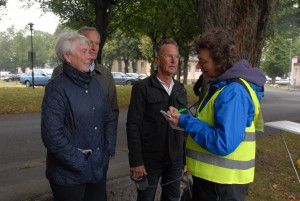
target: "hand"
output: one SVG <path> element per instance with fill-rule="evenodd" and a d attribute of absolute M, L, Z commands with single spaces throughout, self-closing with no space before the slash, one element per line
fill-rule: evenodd
<path fill-rule="evenodd" d="M 130 170 L 132 174 L 132 178 L 135 178 L 136 179 L 145 175 L 147 175 L 147 173 L 145 169 L 144 165 L 140 166 L 134 167 L 130 167 Z"/>
<path fill-rule="evenodd" d="M 177 126 L 179 122 L 180 112 L 179 114 L 177 108 L 175 108 L 171 106 L 170 106 L 168 111 L 166 112 L 169 113 L 172 117 L 173 118 L 169 118 L 165 117 L 166 120 L 172 124 L 176 126 Z"/>
<path fill-rule="evenodd" d="M 187 172 L 187 165 L 184 165 L 183 172 L 183 173 Z"/>

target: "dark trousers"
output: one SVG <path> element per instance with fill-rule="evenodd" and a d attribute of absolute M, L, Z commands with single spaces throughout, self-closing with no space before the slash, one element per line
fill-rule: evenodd
<path fill-rule="evenodd" d="M 106 179 L 104 179 L 103 182 L 97 183 L 92 183 L 77 185 L 67 186 L 63 186 L 51 183 L 50 184 L 53 193 L 54 199 L 54 201 L 105 201 L 107 200 L 106 191 Z"/>
<path fill-rule="evenodd" d="M 249 184 L 220 184 L 212 182 L 199 178 L 193 176 L 192 198 L 193 201 L 241 201 L 245 200 L 245 198 L 248 192 Z"/>
<path fill-rule="evenodd" d="M 137 201 L 154 201 L 157 187 L 160 177 L 161 179 L 162 190 L 161 197 L 161 201 L 178 201 L 180 197 L 180 178 L 182 174 L 183 166 L 183 158 L 177 160 L 165 162 L 145 159 L 144 161 L 144 165 L 147 172 L 147 176 L 149 187 L 145 190 L 142 191 L 138 190 L 136 191 L 138 192 Z"/>

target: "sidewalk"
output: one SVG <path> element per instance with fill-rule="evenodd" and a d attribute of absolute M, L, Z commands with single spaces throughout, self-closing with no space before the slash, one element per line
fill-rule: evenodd
<path fill-rule="evenodd" d="M 108 201 L 132 201 L 136 199 L 136 189 L 133 182 L 130 180 L 129 176 L 125 176 L 127 177 L 116 178 L 118 179 L 107 180 L 107 191 Z M 24 201 L 53 201 L 52 193 L 50 192 L 36 197 L 34 197 Z"/>
<path fill-rule="evenodd" d="M 135 185 L 133 181 L 131 181 L 130 176 L 125 176 L 127 177 L 123 177 L 110 180 L 107 181 L 107 194 L 108 198 L 107 201 L 134 201 L 136 200 L 136 196 L 137 194 Z M 25 200 L 23 201 L 53 201 L 53 197 L 50 191 L 49 193 Z M 161 189 L 162 188 L 158 187 L 155 200 L 159 200 Z M 181 183 L 181 193 L 185 187 L 186 189 L 186 184 L 183 180 Z"/>

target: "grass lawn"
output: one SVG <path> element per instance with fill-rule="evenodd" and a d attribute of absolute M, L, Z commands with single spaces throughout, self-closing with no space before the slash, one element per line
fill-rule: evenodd
<path fill-rule="evenodd" d="M 257 139 L 257 151 L 256 166 L 255 181 L 250 185 L 249 194 L 246 201 L 282 201 L 287 200 L 300 201 L 300 187 L 283 143 L 278 133 L 276 133 L 266 138 L 261 138 Z M 31 112 L 40 112 L 41 103 L 44 92 L 44 87 L 26 88 L 25 86 L 15 82 L 8 83 L 0 80 L 0 114 L 11 114 Z M 294 160 L 300 159 L 300 135 L 286 134 L 287 143 Z M 119 103 L 119 107 L 127 107 L 129 103 L 132 86 L 117 86 L 118 99 Z M 188 99 L 190 103 L 196 102 L 197 98 L 193 93 L 192 89 L 192 85 L 185 85 L 188 93 Z M 298 173 L 300 174 L 299 168 Z"/>

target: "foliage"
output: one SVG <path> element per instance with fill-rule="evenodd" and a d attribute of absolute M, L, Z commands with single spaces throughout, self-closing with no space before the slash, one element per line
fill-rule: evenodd
<path fill-rule="evenodd" d="M 278 35 L 278 34 L 283 35 L 287 38 L 292 38 L 294 39 L 298 37 L 300 33 L 299 34 L 300 22 L 300 1 L 298 0 L 278 0 L 274 14 L 272 20 L 272 25 L 270 28 L 270 34 L 271 36 Z"/>
<path fill-rule="evenodd" d="M 122 59 L 125 63 L 125 67 L 124 72 L 127 73 L 129 72 L 129 63 L 131 60 L 132 64 L 133 72 L 136 72 L 136 65 L 135 67 L 136 61 L 137 61 L 142 58 L 142 54 L 139 48 L 140 43 L 140 39 L 130 37 L 119 31 L 117 31 L 112 37 L 112 39 L 107 41 L 107 43 L 104 47 L 103 54 L 103 61 L 108 64 L 107 67 L 110 68 L 110 66 L 114 59 L 116 59 L 121 62 Z"/>
<path fill-rule="evenodd" d="M 147 60 L 153 56 L 152 53 L 153 52 L 152 48 L 153 48 L 151 40 L 148 36 L 142 36 L 140 39 L 140 41 L 139 48 L 142 54 Z"/>
<path fill-rule="evenodd" d="M 265 59 L 262 63 L 262 69 L 267 75 L 273 79 L 273 83 L 275 81 L 275 77 L 280 76 L 278 77 L 282 77 L 285 73 L 285 76 L 288 72 L 289 67 L 290 63 L 289 54 L 289 45 L 285 38 L 283 38 L 279 35 L 277 35 L 273 38 L 269 39 L 267 45 L 265 46 L 265 50 L 263 54 Z"/>
<path fill-rule="evenodd" d="M 6 6 L 7 0 L 0 0 L 0 6 Z"/>
<path fill-rule="evenodd" d="M 21 67 L 24 72 L 26 67 L 30 67 L 31 63 L 28 59 L 28 52 L 31 52 L 31 37 L 29 29 L 25 30 L 16 31 L 13 26 L 8 28 L 7 32 L 0 32 L 0 47 L 1 45 L 0 54 L 0 70 L 10 71 L 14 73 L 16 72 L 16 67 Z M 36 52 L 36 59 L 34 62 L 34 66 L 44 67 L 47 64 L 53 66 L 57 64 L 55 55 L 54 55 L 55 35 L 52 35 L 46 32 L 38 31 L 33 31 L 33 51 Z"/>
<path fill-rule="evenodd" d="M 116 12 L 120 6 L 127 5 L 121 3 L 126 0 L 79 0 L 75 1 L 63 0 L 36 0 L 36 1 L 40 3 L 42 8 L 45 10 L 50 11 L 59 16 L 61 22 L 63 26 L 68 27 L 75 29 L 78 29 L 83 26 L 91 26 L 96 27 L 99 32 L 101 36 L 100 47 L 97 59 L 100 64 L 101 62 L 102 50 L 107 38 L 117 28 L 110 25 L 111 24 L 111 20 L 115 18 L 117 14 Z M 29 2 L 29 4 L 35 2 L 35 0 L 23 0 Z M 115 10 L 114 7 L 118 7 Z M 117 26 L 119 25 L 115 24 Z"/>
<path fill-rule="evenodd" d="M 166 38 L 174 38 L 178 43 L 180 48 L 180 52 L 187 56 L 190 51 L 192 42 L 199 33 L 197 26 L 197 18 L 193 9 L 193 1 L 191 0 L 170 1 L 170 0 L 159 1 L 155 0 L 144 0 L 140 1 L 137 1 L 131 4 L 131 7 L 123 11 L 122 15 L 126 15 L 130 10 L 136 11 L 128 18 L 126 22 L 121 25 L 121 29 L 128 34 L 132 34 L 140 36 L 146 36 L 150 38 L 152 42 L 152 52 L 151 56 L 146 55 L 151 63 L 152 62 L 155 54 L 154 51 L 155 47 L 160 40 Z"/>
<path fill-rule="evenodd" d="M 0 20 L 1 22 L 1 18 L 5 13 L 6 8 L 7 0 L 0 0 Z"/>
<path fill-rule="evenodd" d="M 298 0 L 279 0 L 272 18 L 272 22 L 270 27 L 268 31 L 268 35 L 262 56 L 262 68 L 265 73 L 272 78 L 272 81 L 274 84 L 276 76 L 282 77 L 283 76 L 288 76 L 289 70 L 291 57 L 296 56 L 300 54 L 300 39 L 299 41 L 300 15 L 299 9 L 300 1 Z"/>

